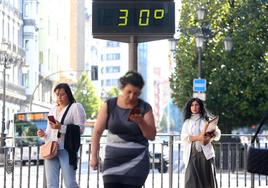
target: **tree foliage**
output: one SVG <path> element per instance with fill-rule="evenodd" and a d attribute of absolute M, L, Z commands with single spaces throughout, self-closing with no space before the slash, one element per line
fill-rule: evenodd
<path fill-rule="evenodd" d="M 83 73 L 79 79 L 76 86 L 75 96 L 76 100 L 82 104 L 85 109 L 87 116 L 87 118 L 94 119 L 96 118 L 97 114 L 101 104 L 101 100 L 100 97 L 97 96 L 95 87 L 94 87 L 93 83 L 89 79 L 87 73 Z"/>
<path fill-rule="evenodd" d="M 249 126 L 258 122 L 261 116 L 268 108 L 268 61 L 267 57 L 268 49 L 268 5 L 267 1 L 259 0 L 237 0 L 233 1 L 223 0 L 202 0 L 204 1 L 194 0 L 192 1 L 186 0 L 182 2 L 181 17 L 179 23 L 181 34 L 178 42 L 177 51 L 177 60 L 175 70 L 170 79 L 172 91 L 172 96 L 175 102 L 179 107 L 183 107 L 186 102 L 192 95 L 192 89 L 193 79 L 198 77 L 197 72 L 197 53 L 195 45 L 195 39 L 192 32 L 194 28 L 201 28 L 196 18 L 196 11 L 198 7 L 203 6 L 207 7 L 207 12 L 205 20 L 201 23 L 203 27 L 209 28 L 211 32 L 205 43 L 202 59 L 204 77 L 207 81 L 206 106 L 212 113 L 220 115 L 220 125 L 223 132 L 229 132 L 232 128 L 244 126 Z M 230 34 L 234 42 L 234 49 L 230 52 L 225 52 L 223 46 L 223 39 Z"/>
<path fill-rule="evenodd" d="M 120 91 L 117 87 L 113 87 L 109 90 L 108 90 L 106 94 L 107 98 L 111 98 L 119 96 L 120 92 Z"/>

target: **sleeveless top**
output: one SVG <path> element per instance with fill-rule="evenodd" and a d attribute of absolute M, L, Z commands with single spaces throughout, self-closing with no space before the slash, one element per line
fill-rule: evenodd
<path fill-rule="evenodd" d="M 107 120 L 108 129 L 107 142 L 105 150 L 105 157 L 103 167 L 103 179 L 104 183 L 119 183 L 139 186 L 143 185 L 148 175 L 150 167 L 149 160 L 148 144 L 148 140 L 143 136 L 138 124 L 130 121 L 128 121 L 128 115 L 131 109 L 125 109 L 115 105 L 112 111 L 110 112 L 108 122 Z M 148 112 L 152 109 L 149 104 L 140 99 L 137 107 L 142 110 L 142 115 Z"/>

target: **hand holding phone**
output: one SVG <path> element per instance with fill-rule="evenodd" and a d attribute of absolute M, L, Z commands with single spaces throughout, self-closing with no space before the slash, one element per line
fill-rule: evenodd
<path fill-rule="evenodd" d="M 133 108 L 130 112 L 128 116 L 128 120 L 131 121 L 130 118 L 131 115 L 141 115 L 141 109 L 139 108 Z"/>
<path fill-rule="evenodd" d="M 45 132 L 41 129 L 40 128 L 37 132 L 37 136 L 42 137 L 46 136 L 45 135 Z"/>
<path fill-rule="evenodd" d="M 49 115 L 48 117 L 49 121 L 54 122 L 52 123 L 56 123 L 56 121 L 53 115 Z"/>
<path fill-rule="evenodd" d="M 207 132 L 206 131 L 205 136 L 207 136 L 211 138 L 215 136 L 215 131 L 209 131 L 211 132 Z"/>

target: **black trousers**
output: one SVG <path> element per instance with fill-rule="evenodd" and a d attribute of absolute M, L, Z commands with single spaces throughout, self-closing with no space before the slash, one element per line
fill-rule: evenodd
<path fill-rule="evenodd" d="M 142 186 L 138 186 L 125 184 L 115 183 L 105 183 L 104 186 L 104 188 L 142 188 Z"/>

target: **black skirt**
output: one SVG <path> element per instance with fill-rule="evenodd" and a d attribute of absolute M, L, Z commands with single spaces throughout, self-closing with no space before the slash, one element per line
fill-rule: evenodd
<path fill-rule="evenodd" d="M 216 177 L 214 162 L 214 158 L 207 160 L 204 155 L 202 151 L 198 152 L 196 149 L 195 144 L 196 146 L 195 142 L 193 142 L 191 148 L 191 152 L 189 161 L 185 174 L 185 188 L 218 188 L 217 184 Z"/>

